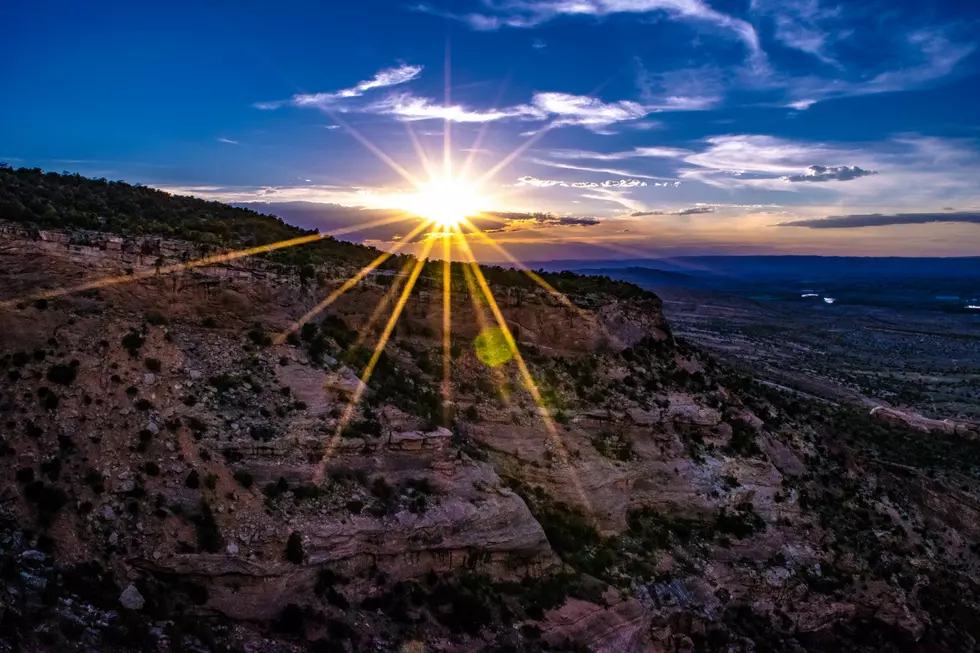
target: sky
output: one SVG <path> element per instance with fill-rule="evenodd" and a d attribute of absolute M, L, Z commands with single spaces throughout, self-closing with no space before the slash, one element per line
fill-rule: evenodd
<path fill-rule="evenodd" d="M 0 90 L 0 162 L 142 183 L 174 192 L 250 206 L 325 232 L 373 224 L 417 206 L 418 188 L 436 180 L 464 204 L 489 213 L 477 224 L 523 260 L 645 257 L 692 254 L 806 254 L 943 256 L 980 255 L 980 3 L 964 0 L 833 2 L 829 0 L 459 0 L 324 2 L 207 1 L 157 5 L 109 0 L 97 3 L 45 1 L 0 5 Z M 405 220 L 349 233 L 343 237 L 389 247 L 415 225 Z M 475 245 L 479 257 L 495 261 L 495 251 Z"/>

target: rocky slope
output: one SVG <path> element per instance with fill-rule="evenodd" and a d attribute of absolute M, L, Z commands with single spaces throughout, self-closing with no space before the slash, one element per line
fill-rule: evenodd
<path fill-rule="evenodd" d="M 709 357 L 671 335 L 655 296 L 622 284 L 568 276 L 551 278 L 572 304 L 494 269 L 485 272 L 545 403 L 537 406 L 512 359 L 485 363 L 494 341 L 491 312 L 473 303 L 460 268 L 453 271 L 450 405 L 443 402 L 440 269 L 425 270 L 349 424 L 337 427 L 384 321 L 370 318 L 398 277 L 373 275 L 279 345 L 276 339 L 352 272 L 343 256 L 317 264 L 314 274 L 252 258 L 165 275 L 151 271 L 187 257 L 194 244 L 95 233 L 45 232 L 30 234 L 9 226 L 0 240 L 3 421 L 0 526 L 0 651 L 588 651 L 601 652 L 756 651 L 976 651 L 980 447 L 972 441 L 911 431 L 822 403 L 812 404 L 721 368 Z M 72 294 L 51 291 L 118 275 L 133 278 Z"/>

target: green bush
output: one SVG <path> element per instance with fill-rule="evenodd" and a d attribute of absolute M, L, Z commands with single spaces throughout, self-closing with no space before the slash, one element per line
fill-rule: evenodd
<path fill-rule="evenodd" d="M 286 560 L 295 564 L 302 564 L 305 559 L 305 553 L 302 541 L 302 537 L 299 532 L 293 531 L 288 537 L 284 554 Z"/>
<path fill-rule="evenodd" d="M 77 361 L 73 361 L 74 364 L 57 364 L 50 367 L 47 372 L 46 377 L 50 382 L 67 386 L 74 382 L 77 376 L 77 371 L 78 365 Z"/>

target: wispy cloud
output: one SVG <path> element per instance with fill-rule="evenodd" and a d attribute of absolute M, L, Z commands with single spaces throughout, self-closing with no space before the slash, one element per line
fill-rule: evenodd
<path fill-rule="evenodd" d="M 518 179 L 518 186 L 553 187 L 584 188 L 623 188 L 646 187 L 648 182 L 637 179 L 630 179 L 608 180 L 600 182 L 568 182 L 563 180 L 541 179 L 530 176 L 526 176 Z"/>
<path fill-rule="evenodd" d="M 980 212 L 962 211 L 964 212 L 955 212 L 906 213 L 889 215 L 881 214 L 857 214 L 808 219 L 780 223 L 776 226 L 787 227 L 803 227 L 811 229 L 836 229 L 857 228 L 936 223 L 959 223 L 980 224 Z"/>
<path fill-rule="evenodd" d="M 787 77 L 770 82 L 784 87 L 789 96 L 787 106 L 799 110 L 805 110 L 817 102 L 840 97 L 868 95 L 911 90 L 926 86 L 952 74 L 960 63 L 977 48 L 975 42 L 959 42 L 952 40 L 943 29 L 923 29 L 908 33 L 886 61 L 898 61 L 901 65 L 877 73 L 870 77 L 866 74 L 859 79 L 811 77 Z"/>
<path fill-rule="evenodd" d="M 219 142 L 227 144 L 239 145 L 241 143 L 238 141 L 222 137 L 218 137 L 216 140 Z"/>
<path fill-rule="evenodd" d="M 578 125 L 599 133 L 607 132 L 610 127 L 618 123 L 633 121 L 647 116 L 653 110 L 635 102 L 627 101 L 606 102 L 598 98 L 553 92 L 541 92 L 533 95 L 530 103 L 486 110 L 465 107 L 461 105 L 443 105 L 429 99 L 405 93 L 394 94 L 366 106 L 362 110 L 366 112 L 392 116 L 402 121 L 441 120 L 464 123 L 484 123 L 511 119 L 533 121 L 549 121 L 549 128 Z"/>
<path fill-rule="evenodd" d="M 466 108 L 460 105 L 451 105 L 447 106 L 435 103 L 426 98 L 418 97 L 405 93 L 391 95 L 367 106 L 364 110 L 370 113 L 389 115 L 404 121 L 416 121 L 437 119 L 463 123 L 481 123 L 508 119 L 542 120 L 548 116 L 533 107 L 526 105 L 518 105 L 511 108 L 484 110 Z"/>
<path fill-rule="evenodd" d="M 695 206 L 693 207 L 670 211 L 663 211 L 659 210 L 649 211 L 636 211 L 630 214 L 631 217 L 635 217 L 669 215 L 676 215 L 680 216 L 700 214 L 715 213 L 715 208 L 711 206 Z"/>
<path fill-rule="evenodd" d="M 716 10 L 701 0 L 509 0 L 498 4 L 486 2 L 484 11 L 460 14 L 442 10 L 427 4 L 417 6 L 418 10 L 432 13 L 464 22 L 474 30 L 489 31 L 505 28 L 533 28 L 563 16 L 578 16 L 603 17 L 615 14 L 638 14 L 663 13 L 675 19 L 711 25 L 730 33 L 743 42 L 752 55 L 758 57 L 762 54 L 759 39 L 754 27 L 748 22 Z"/>
<path fill-rule="evenodd" d="M 370 79 L 361 81 L 351 87 L 331 92 L 324 92 L 312 94 L 297 94 L 286 100 L 267 102 L 260 102 L 252 105 L 259 109 L 272 110 L 288 105 L 300 107 L 316 106 L 329 106 L 343 99 L 360 97 L 365 93 L 373 89 L 395 86 L 409 82 L 421 75 L 423 67 L 412 65 L 402 64 L 398 66 L 380 70 Z"/>
<path fill-rule="evenodd" d="M 566 149 L 550 150 L 549 155 L 554 158 L 569 160 L 584 160 L 613 161 L 634 158 L 678 158 L 694 153 L 689 149 L 670 147 L 638 147 L 631 150 L 607 153 L 582 150 Z"/>
<path fill-rule="evenodd" d="M 594 167 L 562 162 L 548 160 L 544 159 L 532 158 L 530 162 L 540 165 L 562 169 L 616 175 L 626 177 L 632 177 L 651 180 L 658 180 L 663 181 L 663 178 L 654 176 L 637 173 L 616 168 Z"/>

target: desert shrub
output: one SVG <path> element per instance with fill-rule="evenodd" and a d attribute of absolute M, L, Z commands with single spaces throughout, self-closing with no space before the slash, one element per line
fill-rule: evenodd
<path fill-rule="evenodd" d="M 234 472 L 233 477 L 236 482 L 243 487 L 247 489 L 251 488 L 254 481 L 253 476 L 249 473 L 243 470 L 239 470 Z"/>
<path fill-rule="evenodd" d="M 200 479 L 200 473 L 196 470 L 191 470 L 185 479 L 185 486 L 192 489 L 196 489 L 200 487 L 201 480 Z"/>
<path fill-rule="evenodd" d="M 128 351 L 131 356 L 138 357 L 141 348 L 146 341 L 138 331 L 131 330 L 123 337 L 121 342 L 124 349 Z"/>
<path fill-rule="evenodd" d="M 200 506 L 200 513 L 195 520 L 198 550 L 211 553 L 216 553 L 221 550 L 223 542 L 223 538 L 212 511 L 207 501 L 202 499 Z"/>
<path fill-rule="evenodd" d="M 160 372 L 162 368 L 162 364 L 160 360 L 155 358 L 146 358 L 144 362 L 146 369 L 152 372 Z"/>
<path fill-rule="evenodd" d="M 726 508 L 722 508 L 715 521 L 715 528 L 717 532 L 741 539 L 765 530 L 766 524 L 759 515 L 755 513 L 753 505 L 748 502 L 742 502 L 736 506 L 732 512 Z"/>
<path fill-rule="evenodd" d="M 284 553 L 284 559 L 295 564 L 302 564 L 305 559 L 305 552 L 303 546 L 301 533 L 294 531 L 288 537 Z"/>
<path fill-rule="evenodd" d="M 145 314 L 145 320 L 150 324 L 154 326 L 163 326 L 168 323 L 168 319 L 163 315 L 157 312 L 152 312 L 152 311 Z"/>
<path fill-rule="evenodd" d="M 272 344 L 272 339 L 260 324 L 256 323 L 251 328 L 248 333 L 249 340 L 256 345 L 262 347 L 268 346 Z"/>
<path fill-rule="evenodd" d="M 46 377 L 51 382 L 67 386 L 74 382 L 77 376 L 77 370 L 78 366 L 77 361 L 72 361 L 76 364 L 57 364 L 50 367 L 47 372 Z"/>
<path fill-rule="evenodd" d="M 277 498 L 289 490 L 289 486 L 287 481 L 284 477 L 280 477 L 277 482 L 271 483 L 273 482 L 268 483 L 263 489 L 263 494 L 264 494 L 271 499 Z"/>
<path fill-rule="evenodd" d="M 160 469 L 158 464 L 152 461 L 148 461 L 143 465 L 143 469 L 145 473 L 149 476 L 158 476 L 160 473 Z"/>
<path fill-rule="evenodd" d="M 757 443 L 755 430 L 748 424 L 741 420 L 733 420 L 731 424 L 732 430 L 732 435 L 725 451 L 731 455 L 749 457 L 762 455 L 762 452 Z"/>

